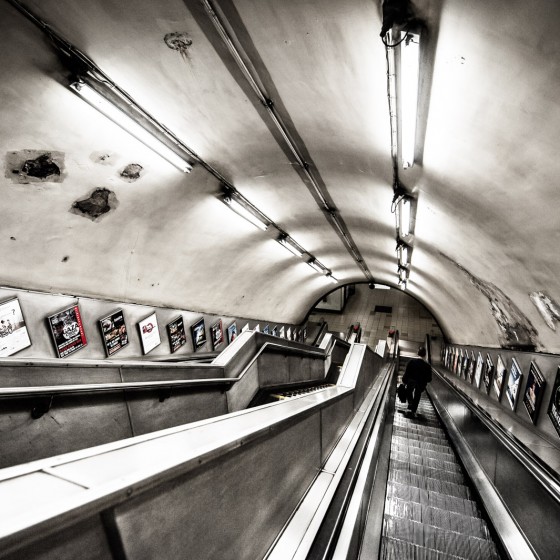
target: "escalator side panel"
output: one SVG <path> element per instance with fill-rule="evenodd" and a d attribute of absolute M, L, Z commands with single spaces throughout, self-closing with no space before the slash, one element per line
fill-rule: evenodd
<path fill-rule="evenodd" d="M 440 402 L 447 410 L 459 430 L 471 448 L 476 458 L 505 503 L 537 554 L 542 558 L 553 558 L 558 556 L 560 517 L 560 506 L 522 464 L 514 458 L 506 447 L 496 439 L 490 431 L 447 385 L 435 378 L 431 388 L 437 395 Z"/>

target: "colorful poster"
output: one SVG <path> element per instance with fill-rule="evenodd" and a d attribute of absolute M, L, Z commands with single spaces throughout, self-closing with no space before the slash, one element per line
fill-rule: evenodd
<path fill-rule="evenodd" d="M 480 352 L 479 351 L 476 363 L 476 368 L 474 376 L 474 383 L 477 388 L 481 385 L 480 384 L 484 362 L 483 358 Z M 474 363 L 474 358 L 473 361 Z"/>
<path fill-rule="evenodd" d="M 78 305 L 76 304 L 65 310 L 48 317 L 47 321 L 54 341 L 57 357 L 62 358 L 71 354 L 86 346 L 87 342 Z"/>
<path fill-rule="evenodd" d="M 0 303 L 0 357 L 5 357 L 10 356 L 30 346 L 31 343 L 18 298 L 14 298 Z"/>
<path fill-rule="evenodd" d="M 190 327 L 193 343 L 193 347 L 195 351 L 199 348 L 203 346 L 207 341 L 206 335 L 205 328 L 204 318 L 201 318 L 194 324 Z"/>
<path fill-rule="evenodd" d="M 129 344 L 129 340 L 126 325 L 124 319 L 123 311 L 119 309 L 111 314 L 99 320 L 106 355 L 109 357 L 125 346 Z"/>
<path fill-rule="evenodd" d="M 530 369 L 528 376 L 526 388 L 523 400 L 526 409 L 533 424 L 536 424 L 546 383 L 540 371 L 534 362 L 531 362 Z"/>
<path fill-rule="evenodd" d="M 143 353 L 147 354 L 161 343 L 161 341 L 157 319 L 155 312 L 146 318 L 138 323 L 142 345 Z"/>
<path fill-rule="evenodd" d="M 210 327 L 212 346 L 213 350 L 216 350 L 219 345 L 224 341 L 223 329 L 222 324 L 222 320 L 220 319 L 214 324 Z"/>
<path fill-rule="evenodd" d="M 498 355 L 496 367 L 496 373 L 494 379 L 494 389 L 496 393 L 498 400 L 501 398 L 502 390 L 504 380 L 504 376 L 506 372 L 506 367 L 500 355 Z"/>
<path fill-rule="evenodd" d="M 236 323 L 232 323 L 228 328 L 227 330 L 228 338 L 228 344 L 230 344 L 237 336 L 237 328 Z"/>
<path fill-rule="evenodd" d="M 492 378 L 494 371 L 494 367 L 493 363 L 489 354 L 487 354 L 486 359 L 484 370 L 483 381 L 487 394 L 489 394 Z"/>
<path fill-rule="evenodd" d="M 183 317 L 181 316 L 169 323 L 166 327 L 170 344 L 170 348 L 172 353 L 177 351 L 186 344 L 186 334 Z"/>
<path fill-rule="evenodd" d="M 554 384 L 551 397 L 548 408 L 548 415 L 559 436 L 560 436 L 560 367 L 558 367 Z"/>
<path fill-rule="evenodd" d="M 512 358 L 512 362 L 510 370 L 510 374 L 508 379 L 506 391 L 506 395 L 512 409 L 514 411 L 516 407 L 520 384 L 522 377 L 522 373 L 518 363 L 515 358 Z"/>

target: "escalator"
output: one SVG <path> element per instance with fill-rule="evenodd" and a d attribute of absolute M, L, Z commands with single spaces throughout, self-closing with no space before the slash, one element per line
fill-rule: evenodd
<path fill-rule="evenodd" d="M 457 459 L 435 410 L 427 395 L 423 392 L 416 419 L 406 416 L 406 405 L 398 403 L 395 411 L 381 544 L 381 558 L 389 560 L 424 559 L 474 559 L 498 560 L 500 555 L 473 492 Z"/>

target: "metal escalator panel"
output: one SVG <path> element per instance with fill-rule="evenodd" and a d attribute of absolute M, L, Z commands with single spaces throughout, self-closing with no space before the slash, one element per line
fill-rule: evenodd
<path fill-rule="evenodd" d="M 420 403 L 417 418 L 411 418 L 404 415 L 406 405 L 397 404 L 394 421 L 380 555 L 383 560 L 413 560 L 418 559 L 433 560 L 499 560 L 500 556 L 489 530 L 430 400 L 424 392 Z"/>

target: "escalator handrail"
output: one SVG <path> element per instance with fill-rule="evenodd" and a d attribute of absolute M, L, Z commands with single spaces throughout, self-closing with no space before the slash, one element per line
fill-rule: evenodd
<path fill-rule="evenodd" d="M 492 433 L 497 440 L 504 445 L 513 456 L 523 464 L 523 465 L 544 488 L 559 505 L 560 503 L 560 481 L 557 475 L 539 458 L 532 453 L 525 445 L 509 432 L 498 422 L 494 419 L 484 410 L 465 395 L 452 383 L 442 374 L 437 369 L 432 368 L 438 377 L 450 388 L 454 391 L 463 402 L 479 419 Z"/>

